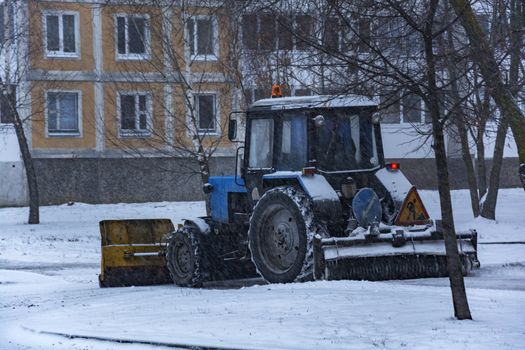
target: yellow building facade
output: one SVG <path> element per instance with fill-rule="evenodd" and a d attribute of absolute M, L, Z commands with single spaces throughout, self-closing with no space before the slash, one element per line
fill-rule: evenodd
<path fill-rule="evenodd" d="M 31 104 L 31 143 L 34 154 L 38 157 L 73 155 L 78 157 L 131 155 L 131 151 L 136 150 L 169 155 L 169 148 L 179 149 L 192 146 L 190 140 L 194 135 L 205 136 L 220 146 L 217 151 L 221 154 L 230 154 L 231 147 L 224 139 L 226 121 L 234 100 L 232 85 L 227 76 L 228 28 L 218 8 L 199 8 L 188 10 L 150 6 L 123 6 L 101 4 L 90 1 L 30 1 L 28 6 L 29 28 L 28 50 Z"/>
<path fill-rule="evenodd" d="M 30 19 L 25 24 L 28 36 L 22 46 L 27 66 L 25 83 L 20 86 L 20 95 L 28 96 L 27 121 L 27 135 L 37 169 L 43 205 L 68 201 L 99 202 L 177 200 L 185 200 L 203 198 L 195 161 L 195 138 L 201 140 L 205 150 L 214 154 L 211 164 L 212 174 L 223 175 L 233 173 L 234 147 L 227 139 L 226 127 L 229 113 L 239 107 L 239 99 L 230 77 L 231 61 L 229 54 L 231 31 L 221 8 L 181 8 L 174 5 L 165 6 L 128 5 L 124 2 L 74 1 L 42 1 L 29 0 L 20 18 Z"/>

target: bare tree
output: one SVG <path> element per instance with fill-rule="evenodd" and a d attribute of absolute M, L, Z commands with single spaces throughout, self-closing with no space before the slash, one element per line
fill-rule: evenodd
<path fill-rule="evenodd" d="M 141 37 L 143 50 L 148 53 L 148 60 L 139 61 L 121 61 L 120 73 L 124 76 L 123 80 L 109 85 L 114 106 L 119 106 L 120 114 L 115 118 L 120 124 L 109 132 L 109 141 L 135 158 L 153 154 L 165 157 L 177 157 L 191 160 L 177 172 L 186 173 L 188 177 L 198 175 L 202 184 L 206 184 L 211 174 L 211 162 L 215 154 L 229 149 L 226 135 L 229 110 L 239 109 L 242 104 L 237 83 L 242 81 L 237 66 L 238 43 L 233 40 L 229 40 L 236 24 L 232 17 L 235 8 L 213 1 L 184 1 L 170 4 L 160 0 L 152 0 L 132 7 L 137 15 L 147 13 L 150 25 L 131 19 L 123 18 L 121 31 L 132 30 L 138 33 L 148 33 Z M 141 126 L 139 121 L 126 125 L 128 117 L 124 109 L 128 100 L 144 104 L 144 122 Z M 132 94 L 125 91 L 133 90 L 134 84 L 144 90 L 142 94 Z M 210 214 L 209 200 L 206 206 Z M 130 107 L 131 112 L 135 113 L 134 107 Z"/>
<path fill-rule="evenodd" d="M 519 107 L 511 89 L 504 81 L 501 71 L 501 65 L 497 62 L 493 48 L 490 45 L 477 19 L 469 1 L 465 0 L 451 0 L 451 3 L 470 41 L 471 49 L 473 53 L 473 57 L 476 61 L 483 77 L 490 90 L 492 96 L 502 115 L 504 121 L 510 125 L 518 150 L 519 159 L 521 164 L 525 164 L 525 117 Z M 511 59 L 511 67 L 510 71 L 517 75 L 517 71 L 521 55 L 521 46 L 519 41 L 519 37 L 520 30 L 513 26 L 511 40 L 515 53 Z M 516 1 L 512 1 L 513 17 L 517 26 L 522 25 L 519 19 L 523 12 L 521 2 Z"/>
<path fill-rule="evenodd" d="M 423 1 L 406 1 L 387 0 L 383 1 L 337 1 L 295 2 L 294 16 L 316 13 L 318 25 L 308 34 L 294 32 L 294 36 L 309 43 L 300 65 L 296 64 L 290 76 L 298 80 L 302 77 L 296 70 L 307 69 L 309 73 L 303 85 L 320 86 L 321 92 L 330 91 L 334 93 L 357 93 L 375 95 L 381 91 L 389 91 L 389 95 L 397 96 L 389 101 L 402 101 L 408 110 L 416 108 L 414 100 L 423 100 L 432 122 L 431 127 L 417 126 L 424 137 L 432 136 L 435 156 L 446 250 L 455 314 L 458 319 L 471 319 L 465 291 L 453 220 L 444 137 L 444 129 L 453 114 L 443 108 L 443 96 L 451 83 L 440 74 L 445 68 L 445 61 L 434 53 L 437 39 L 444 34 L 453 21 L 437 21 L 437 14 L 442 17 L 443 5 L 437 0 Z M 275 19 L 284 14 L 280 7 L 272 7 Z M 270 9 L 261 3 L 259 11 Z M 335 37 L 334 33 L 344 33 Z"/>
<path fill-rule="evenodd" d="M 2 32 L 2 37 L 0 51 L 3 61 L 0 65 L 1 69 L 0 76 L 0 91 L 4 107 L 4 112 L 8 113 L 11 117 L 18 142 L 26 174 L 29 196 L 29 211 L 28 224 L 37 224 L 40 222 L 39 211 L 39 197 L 37 179 L 32 157 L 25 131 L 27 124 L 31 122 L 31 113 L 19 113 L 23 109 L 28 109 L 28 96 L 16 93 L 17 89 L 24 78 L 28 68 L 24 62 L 28 59 L 29 55 L 28 50 L 22 49 L 28 47 L 28 40 L 29 36 L 25 25 L 20 25 L 17 20 L 23 13 L 26 9 L 18 1 L 6 0 L 1 4 L 2 10 L 0 14 L 2 18 L 0 31 Z"/>

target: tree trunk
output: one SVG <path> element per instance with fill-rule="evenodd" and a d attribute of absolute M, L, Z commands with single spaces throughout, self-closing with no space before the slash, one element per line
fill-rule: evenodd
<path fill-rule="evenodd" d="M 465 119 L 465 114 L 462 107 L 460 94 L 458 86 L 458 77 L 454 63 L 447 57 L 446 61 L 448 73 L 450 77 L 451 91 L 451 95 L 454 106 L 452 113 L 454 122 L 457 128 L 461 146 L 462 157 L 466 170 L 471 202 L 471 206 L 474 217 L 478 217 L 480 212 L 477 182 L 471 155 Z M 455 52 L 452 32 L 449 28 L 447 32 L 447 43 L 450 54 Z"/>
<path fill-rule="evenodd" d="M 455 317 L 461 320 L 466 319 L 472 319 L 469 307 L 462 273 L 461 262 L 457 246 L 457 242 L 454 225 L 447 165 L 443 132 L 440 122 L 434 116 L 432 122 L 433 126 L 434 148 L 437 171 L 438 183 L 438 188 L 440 199 L 443 232 L 444 236 L 447 259 L 447 266 L 454 307 L 454 311 Z"/>
<path fill-rule="evenodd" d="M 210 175 L 209 160 L 206 155 L 201 142 L 199 146 L 197 154 L 197 159 L 201 178 L 201 182 L 203 186 L 208 183 Z M 211 215 L 211 205 L 210 198 L 209 194 L 205 191 L 205 195 L 206 215 L 209 216 Z"/>
<path fill-rule="evenodd" d="M 479 198 L 481 198 L 486 194 L 487 190 L 486 165 L 485 158 L 484 135 L 486 128 L 486 124 L 488 119 L 488 115 L 490 110 L 490 96 L 485 93 L 481 107 L 480 119 L 481 119 L 477 129 L 477 138 L 476 142 L 477 156 L 477 160 L 476 164 L 477 170 L 477 175 L 479 194 Z"/>
<path fill-rule="evenodd" d="M 453 218 L 448 169 L 443 131 L 443 127 L 440 118 L 440 109 L 439 96 L 436 81 L 436 71 L 435 60 L 433 49 L 432 29 L 434 18 L 438 3 L 438 0 L 431 0 L 430 7 L 428 16 L 423 34 L 425 47 L 426 71 L 428 87 L 428 107 L 432 122 L 432 126 L 435 157 L 437 170 L 438 188 L 440 199 L 443 232 L 447 259 L 447 265 L 454 308 L 455 317 L 461 320 L 466 319 L 472 319 L 469 307 L 463 278 L 460 258 L 458 250 Z"/>
<path fill-rule="evenodd" d="M 480 214 L 478 191 L 476 176 L 472 160 L 468 139 L 468 134 L 462 116 L 458 116 L 456 123 L 456 127 L 457 126 L 461 144 L 462 156 L 463 161 L 465 165 L 467 173 L 467 177 L 470 195 L 472 211 L 474 217 L 478 217 Z"/>
<path fill-rule="evenodd" d="M 496 137 L 491 172 L 490 172 L 488 192 L 487 192 L 485 197 L 481 204 L 481 216 L 488 219 L 495 220 L 495 214 L 499 184 L 502 161 L 503 159 L 504 147 L 508 126 L 507 120 L 502 119 L 498 127 Z"/>
<path fill-rule="evenodd" d="M 11 108 L 15 119 L 14 126 L 22 157 L 25 169 L 27 180 L 29 195 L 29 213 L 28 224 L 39 224 L 39 198 L 37 181 L 32 159 L 25 134 L 23 128 L 23 123 L 18 113 L 15 108 Z"/>
<path fill-rule="evenodd" d="M 516 101 L 512 95 L 511 90 L 504 84 L 498 64 L 494 56 L 494 52 L 487 41 L 480 25 L 476 18 L 468 0 L 451 0 L 451 3 L 468 37 L 473 55 L 472 56 L 478 65 L 485 81 L 491 92 L 491 94 L 503 117 L 507 119 L 512 131 L 517 146 L 520 163 L 525 163 L 525 117 L 519 108 Z"/>

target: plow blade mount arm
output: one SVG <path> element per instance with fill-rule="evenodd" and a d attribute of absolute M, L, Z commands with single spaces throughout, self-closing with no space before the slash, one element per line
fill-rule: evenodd
<path fill-rule="evenodd" d="M 376 280 L 405 279 L 448 276 L 445 247 L 442 233 L 428 230 L 420 232 L 407 232 L 401 229 L 394 229 L 390 232 L 377 235 L 364 235 L 355 237 L 337 238 L 327 238 L 323 239 L 319 236 L 314 237 L 313 247 L 314 263 L 314 279 L 336 280 L 345 279 L 378 281 Z M 477 234 L 474 229 L 464 233 L 457 233 L 458 250 L 462 261 L 464 275 L 468 273 L 473 267 L 479 267 L 479 262 L 477 258 Z"/>
<path fill-rule="evenodd" d="M 116 287 L 138 285 L 164 284 L 172 282 L 165 262 L 163 236 L 175 229 L 170 219 L 148 219 L 142 220 L 134 219 L 132 220 L 104 220 L 99 223 L 101 238 L 101 273 L 99 277 L 99 286 L 104 287 Z"/>

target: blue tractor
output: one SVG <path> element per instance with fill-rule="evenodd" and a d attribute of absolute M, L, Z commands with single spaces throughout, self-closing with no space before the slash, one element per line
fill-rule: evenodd
<path fill-rule="evenodd" d="M 146 220 L 101 222 L 103 253 L 101 286 L 157 283 L 171 280 L 179 286 L 193 287 L 201 285 L 204 281 L 248 276 L 258 274 L 270 283 L 283 283 L 316 279 L 356 279 L 379 280 L 447 276 L 445 247 L 439 221 L 432 222 L 416 190 L 402 173 L 398 163 L 385 164 L 377 106 L 374 101 L 362 96 L 311 96 L 264 99 L 257 101 L 247 110 L 245 135 L 237 152 L 236 168 L 232 176 L 211 177 L 203 189 L 210 196 L 211 216 L 186 221 L 176 229 L 167 220 Z M 465 273 L 479 265 L 476 248 L 477 234 L 472 230 L 456 236 Z M 230 116 L 229 139 L 237 142 L 237 122 Z M 127 260 L 119 257 L 127 253 Z M 138 269 L 140 276 L 132 275 Z"/>

